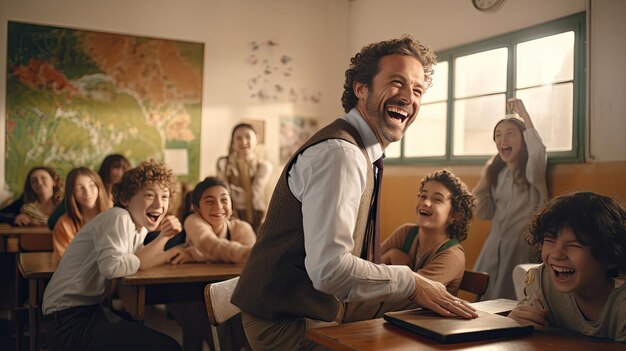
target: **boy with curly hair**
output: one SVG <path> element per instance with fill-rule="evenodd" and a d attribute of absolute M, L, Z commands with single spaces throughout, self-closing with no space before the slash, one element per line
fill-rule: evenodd
<path fill-rule="evenodd" d="M 382 263 L 396 265 L 407 265 L 414 271 L 432 280 L 442 283 L 451 294 L 456 295 L 463 277 L 465 266 L 465 254 L 460 242 L 466 239 L 473 213 L 474 205 L 474 198 L 466 185 L 456 176 L 448 170 L 441 170 L 427 175 L 421 182 L 418 195 L 416 210 L 416 223 L 405 224 L 396 229 L 393 234 L 381 244 Z"/>
<path fill-rule="evenodd" d="M 176 248 L 164 251 L 164 245 L 170 237 L 181 231 L 181 225 L 176 217 L 166 215 L 170 202 L 176 192 L 176 179 L 171 169 L 163 164 L 152 162 L 143 162 L 137 167 L 126 172 L 121 181 L 113 186 L 114 207 L 96 216 L 82 228 L 68 246 L 64 255 L 44 293 L 43 312 L 46 323 L 50 350 L 136 350 L 140 349 L 161 350 L 180 350 L 180 345 L 172 338 L 138 323 L 124 319 L 99 303 L 104 296 L 106 280 L 128 276 L 141 270 L 169 262 L 173 264 L 182 263 L 186 257 L 184 251 Z M 147 233 L 158 228 L 160 232 L 157 238 L 144 246 L 144 239 Z"/>
<path fill-rule="evenodd" d="M 531 323 L 538 331 L 551 327 L 566 329 L 589 336 L 609 339 L 620 342 L 626 342 L 626 287 L 624 280 L 626 269 L 626 209 L 617 201 L 609 197 L 589 192 L 579 192 L 559 196 L 553 199 L 530 222 L 529 244 L 540 246 L 543 264 L 528 270 L 525 283 L 525 297 L 508 317 L 523 323 Z"/>

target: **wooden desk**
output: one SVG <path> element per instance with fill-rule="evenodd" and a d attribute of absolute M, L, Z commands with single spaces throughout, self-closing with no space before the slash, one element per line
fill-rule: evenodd
<path fill-rule="evenodd" d="M 1 274 L 11 273 L 14 278 L 9 281 L 5 275 L 2 279 L 2 283 L 9 286 L 9 290 L 13 290 L 12 298 L 13 302 L 11 307 L 14 313 L 13 317 L 19 334 L 16 339 L 16 347 L 19 347 L 21 341 L 20 337 L 21 323 L 17 322 L 16 315 L 17 317 L 18 306 L 22 303 L 24 294 L 23 289 L 20 288 L 21 284 L 20 272 L 18 255 L 22 250 L 31 251 L 52 251 L 52 232 L 49 228 L 44 226 L 33 227 L 25 226 L 27 227 L 12 226 L 8 224 L 0 224 L 0 237 L 2 249 L 3 262 L 9 261 L 10 265 L 0 267 Z M 37 322 L 34 317 L 33 309 L 29 306 L 29 324 L 32 328 L 33 319 Z M 39 281 L 29 281 L 29 291 L 32 285 L 38 286 Z M 36 338 L 35 334 L 32 338 Z M 30 296 L 33 296 L 31 292 Z"/>
<path fill-rule="evenodd" d="M 31 238 L 37 241 L 35 250 L 44 250 L 48 251 L 52 250 L 52 232 L 48 227 L 44 226 L 31 227 L 27 226 L 23 227 L 13 226 L 6 224 L 0 224 L 0 236 L 6 239 L 6 247 L 8 252 L 16 252 L 20 251 L 21 246 L 20 242 L 25 239 L 27 240 Z"/>
<path fill-rule="evenodd" d="M 52 276 L 57 266 L 59 261 L 56 255 L 52 252 L 34 252 L 30 253 L 19 253 L 18 264 L 19 269 L 23 277 L 28 280 L 29 290 L 28 306 L 29 312 L 30 349 L 31 350 L 37 350 L 39 319 L 40 313 L 37 313 L 36 309 L 41 306 L 43 296 L 43 292 L 46 284 Z"/>
<path fill-rule="evenodd" d="M 306 337 L 316 343 L 331 349 L 345 351 L 352 350 L 369 351 L 392 350 L 396 351 L 413 350 L 427 351 L 440 350 L 503 351 L 513 350 L 517 351 L 558 350 L 577 351 L 604 350 L 611 351 L 616 350 L 624 351 L 626 346 L 622 343 L 611 343 L 596 340 L 571 333 L 561 332 L 540 333 L 536 332 L 528 336 L 449 344 L 442 344 L 390 324 L 381 318 L 372 320 L 307 330 Z"/>
<path fill-rule="evenodd" d="M 135 319 L 144 320 L 145 305 L 186 301 L 202 301 L 204 297 L 204 288 L 207 283 L 220 281 L 239 276 L 244 265 L 200 263 L 173 265 L 168 264 L 140 271 L 133 275 L 119 279 L 119 295 L 125 308 Z M 35 311 L 40 306 L 43 295 L 43 289 L 58 265 L 58 261 L 52 252 L 19 253 L 19 268 L 23 276 L 29 280 L 29 327 L 31 331 L 38 331 L 38 315 Z M 37 332 L 32 335 L 31 349 L 36 348 Z"/>
<path fill-rule="evenodd" d="M 133 275 L 121 278 L 118 286 L 120 299 L 129 313 L 136 319 L 143 320 L 146 305 L 190 301 L 204 301 L 204 288 L 208 283 L 221 281 L 236 277 L 240 275 L 243 265 L 208 263 L 194 263 L 179 265 L 164 265 L 140 271 Z"/>

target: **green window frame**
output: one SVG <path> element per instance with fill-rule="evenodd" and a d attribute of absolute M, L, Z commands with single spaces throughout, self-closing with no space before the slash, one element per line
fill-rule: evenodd
<path fill-rule="evenodd" d="M 423 117 L 421 113 L 438 103 L 437 109 L 430 109 L 430 114 L 439 114 L 439 134 L 433 138 L 432 131 L 425 129 L 421 136 L 419 128 L 413 130 L 409 129 L 400 143 L 392 144 L 387 150 L 386 164 L 410 165 L 421 164 L 475 164 L 482 163 L 496 152 L 490 133 L 496 121 L 506 114 L 504 101 L 500 111 L 484 121 L 485 125 L 490 124 L 488 134 L 485 129 L 482 134 L 492 146 L 489 152 L 464 154 L 455 153 L 455 107 L 467 97 L 455 97 L 455 86 L 459 77 L 454 76 L 457 59 L 488 52 L 496 52 L 497 49 L 506 48 L 506 83 L 502 82 L 503 88 L 497 92 L 489 91 L 477 94 L 472 97 L 497 98 L 499 102 L 511 97 L 524 98 L 520 95 L 539 97 L 543 88 L 571 92 L 565 103 L 561 103 L 561 120 L 571 121 L 571 126 L 567 126 L 566 131 L 571 131 L 571 139 L 565 147 L 552 147 L 549 143 L 550 135 L 563 139 L 563 132 L 560 124 L 554 121 L 548 122 L 548 111 L 554 108 L 547 97 L 543 103 L 545 124 L 554 124 L 542 130 L 530 108 L 529 112 L 539 133 L 548 147 L 548 160 L 552 163 L 584 162 L 585 92 L 585 62 L 586 54 L 585 41 L 585 13 L 583 12 L 549 22 L 477 42 L 437 52 L 439 64 L 435 67 L 435 84 L 437 74 L 447 76 L 447 82 L 438 82 L 446 88 L 435 94 L 441 98 L 421 103 L 422 107 L 417 119 L 430 117 L 427 111 Z M 518 44 L 555 36 L 570 37 L 573 32 L 572 67 L 571 77 L 533 84 L 521 87 L 517 85 L 518 68 L 524 64 L 517 56 Z M 439 154 L 435 156 L 419 156 L 410 140 L 417 140 L 423 138 L 436 141 Z M 524 99 L 528 108 L 533 102 Z M 440 139 L 445 132 L 445 145 Z M 426 92 L 425 98 L 433 87 Z M 440 74 L 443 65 L 444 72 Z M 445 127 L 443 122 L 445 113 Z"/>

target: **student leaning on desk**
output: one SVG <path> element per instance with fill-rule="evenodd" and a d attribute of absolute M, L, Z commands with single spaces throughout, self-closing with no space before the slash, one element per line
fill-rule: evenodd
<path fill-rule="evenodd" d="M 522 323 L 531 323 L 538 331 L 553 327 L 565 329 L 589 336 L 609 339 L 620 342 L 626 342 L 626 285 L 623 280 L 626 275 L 626 208 L 617 201 L 609 197 L 589 192 L 579 192 L 562 195 L 550 201 L 543 210 L 532 219 L 529 226 L 530 230 L 529 243 L 540 245 L 543 264 L 527 272 L 524 291 L 525 297 L 508 316 Z"/>
<path fill-rule="evenodd" d="M 223 181 L 214 177 L 207 177 L 194 188 L 185 198 L 181 217 L 185 227 L 187 250 L 195 262 L 217 262 L 241 264 L 245 262 L 256 239 L 252 226 L 247 222 L 231 217 L 233 213 L 233 205 L 228 185 Z M 183 329 L 183 346 L 186 351 L 202 350 L 203 339 L 209 346 L 214 344 L 211 327 L 207 318 L 204 301 L 188 301 L 168 305 Z M 242 326 L 241 318 L 238 314 L 217 328 L 222 348 L 230 350 L 239 350 L 247 345 Z"/>
<path fill-rule="evenodd" d="M 31 168 L 25 180 L 24 189 L 23 194 L 15 201 L 0 210 L 0 223 L 6 223 L 17 226 L 45 226 L 49 216 L 54 210 L 57 205 L 63 201 L 63 184 L 60 177 L 55 170 L 49 167 L 41 166 Z"/>
<path fill-rule="evenodd" d="M 176 265 L 190 258 L 181 248 L 175 247 L 165 252 L 164 247 L 170 237 L 181 231 L 181 224 L 175 216 L 166 216 L 171 197 L 175 195 L 176 179 L 171 169 L 161 163 L 145 162 L 125 173 L 120 183 L 116 184 L 113 189 L 115 207 L 99 214 L 84 226 L 70 243 L 44 294 L 43 311 L 51 350 L 89 350 L 94 349 L 117 350 L 180 350 L 180 345 L 172 338 L 138 323 L 123 318 L 114 312 L 98 304 L 105 294 L 105 281 L 134 274 L 141 269 L 145 269 L 169 262 Z M 160 235 L 147 244 L 143 244 L 147 232 L 156 230 L 160 223 Z"/>

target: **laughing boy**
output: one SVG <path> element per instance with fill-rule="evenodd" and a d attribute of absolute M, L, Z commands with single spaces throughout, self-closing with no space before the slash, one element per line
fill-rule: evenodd
<path fill-rule="evenodd" d="M 138 271 L 168 262 L 181 263 L 184 254 L 175 248 L 164 252 L 164 246 L 168 239 L 181 230 L 181 223 L 173 216 L 166 216 L 171 198 L 175 195 L 176 179 L 171 169 L 163 164 L 152 162 L 145 162 L 125 173 L 121 181 L 113 187 L 114 207 L 98 215 L 83 227 L 69 245 L 44 294 L 43 311 L 47 329 L 50 350 L 136 350 L 140 349 L 161 350 L 180 350 L 179 344 L 172 338 L 138 323 L 122 318 L 111 310 L 99 304 L 105 293 L 105 281 L 130 275 Z M 143 244 L 146 234 L 160 226 L 160 235 L 147 245 Z"/>

